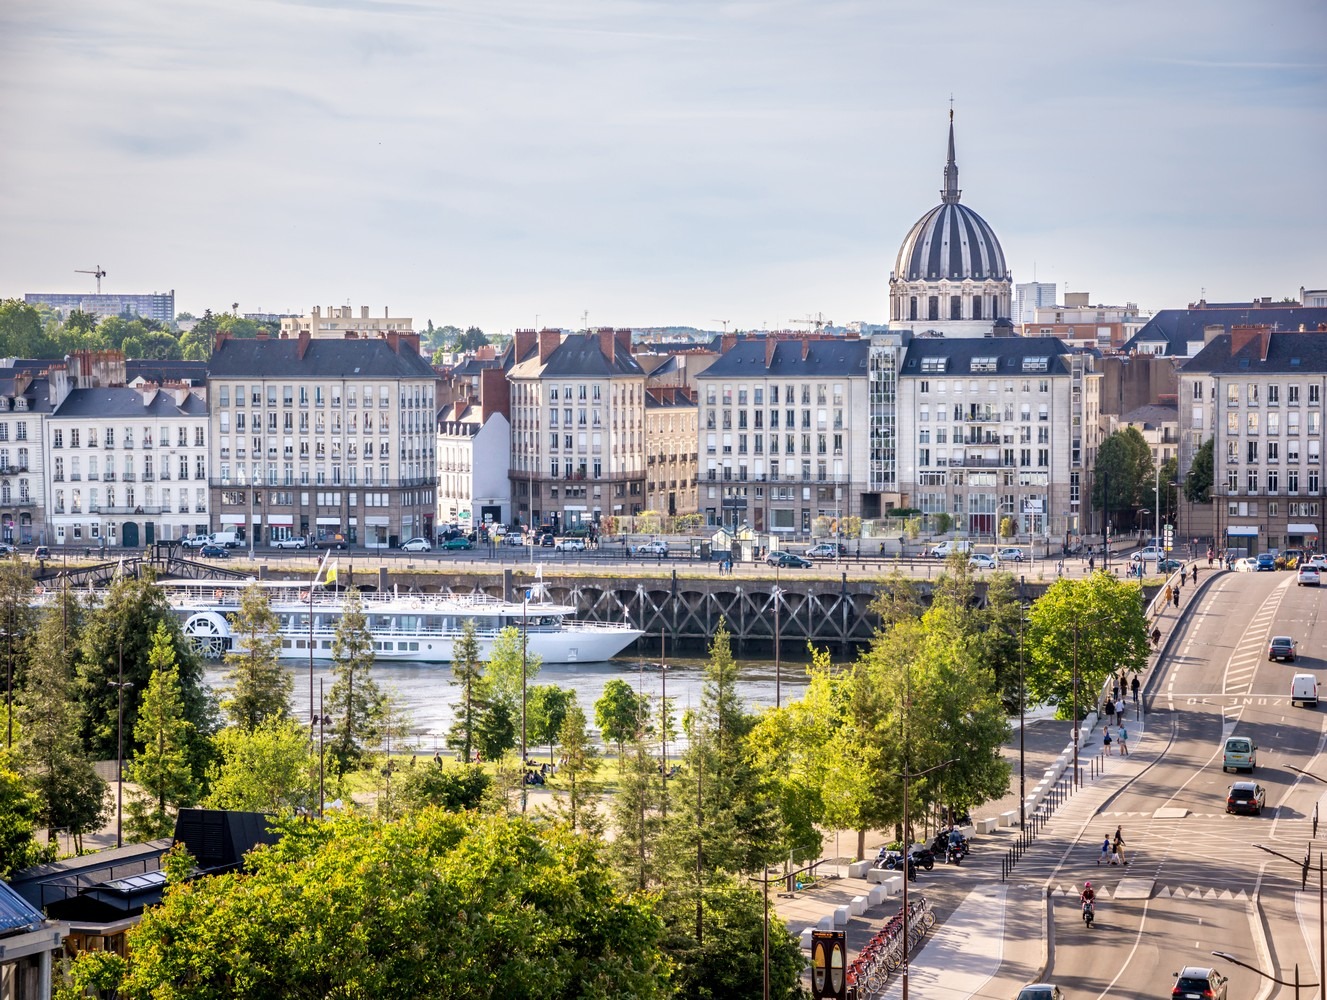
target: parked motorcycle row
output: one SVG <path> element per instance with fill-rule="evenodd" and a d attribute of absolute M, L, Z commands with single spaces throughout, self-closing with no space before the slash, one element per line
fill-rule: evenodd
<path fill-rule="evenodd" d="M 916 882 L 918 869 L 933 870 L 937 859 L 943 859 L 944 863 L 959 865 L 971 852 L 971 840 L 956 829 L 939 832 L 929 845 L 917 843 L 912 845 L 906 860 L 901 850 L 882 847 L 873 865 L 876 869 L 899 870 L 906 866 L 908 879 Z"/>

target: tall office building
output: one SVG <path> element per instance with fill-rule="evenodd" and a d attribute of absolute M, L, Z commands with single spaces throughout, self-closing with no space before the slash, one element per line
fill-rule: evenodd
<path fill-rule="evenodd" d="M 1014 321 L 1020 327 L 1033 321 L 1035 317 L 1035 310 L 1040 307 L 1052 307 L 1056 305 L 1057 286 L 1053 283 L 1032 281 L 1015 285 L 1015 310 Z"/>

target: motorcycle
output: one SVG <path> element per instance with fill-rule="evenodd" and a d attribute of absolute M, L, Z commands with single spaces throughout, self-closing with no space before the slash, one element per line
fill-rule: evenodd
<path fill-rule="evenodd" d="M 1086 900 L 1082 904 L 1082 914 L 1085 925 L 1090 929 L 1093 924 L 1095 913 L 1094 901 Z"/>
<path fill-rule="evenodd" d="M 946 863 L 960 864 L 963 858 L 967 857 L 971 852 L 971 848 L 969 839 L 956 831 L 938 834 L 932 843 L 930 849 L 935 856 L 943 855 Z"/>
<path fill-rule="evenodd" d="M 952 863 L 960 866 L 965 853 L 961 845 L 952 842 L 946 845 L 945 860 L 947 864 Z"/>
<path fill-rule="evenodd" d="M 874 868 L 883 868 L 889 870 L 898 870 L 904 867 L 904 857 L 901 851 L 882 847 L 874 864 Z M 935 862 L 935 854 L 931 849 L 923 845 L 913 845 L 910 855 L 915 864 L 928 871 L 933 870 Z"/>

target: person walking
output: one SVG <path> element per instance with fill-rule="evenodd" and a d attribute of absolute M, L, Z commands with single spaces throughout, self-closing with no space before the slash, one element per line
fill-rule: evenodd
<path fill-rule="evenodd" d="M 1101 846 L 1099 858 L 1097 862 L 1098 866 L 1104 863 L 1109 863 L 1111 854 L 1111 839 L 1108 833 L 1103 838 L 1103 842 Z"/>
<path fill-rule="evenodd" d="M 1180 604 L 1180 589 L 1177 585 L 1173 590 L 1173 604 L 1175 608 L 1179 608 Z"/>
<path fill-rule="evenodd" d="M 1125 703 L 1122 696 L 1116 699 L 1115 708 L 1116 715 L 1120 725 L 1123 725 L 1125 712 Z"/>
<path fill-rule="evenodd" d="M 1128 757 L 1128 739 L 1129 737 L 1127 727 L 1123 722 L 1121 722 L 1118 736 L 1118 740 L 1122 757 Z"/>
<path fill-rule="evenodd" d="M 1103 711 L 1100 713 L 1107 718 L 1108 724 L 1114 724 L 1114 702 L 1108 698 L 1104 700 Z"/>
<path fill-rule="evenodd" d="M 1131 681 L 1131 688 L 1135 704 L 1138 704 L 1139 700 L 1140 682 L 1136 673 Z"/>
<path fill-rule="evenodd" d="M 1127 866 L 1129 862 L 1125 859 L 1125 842 L 1122 833 L 1122 826 L 1117 826 L 1112 843 L 1113 853 L 1120 863 Z"/>
<path fill-rule="evenodd" d="M 1190 569 L 1190 575 L 1192 583 L 1196 585 L 1198 578 L 1198 571 L 1199 567 L 1196 561 Z"/>
<path fill-rule="evenodd" d="M 1207 550 L 1207 557 L 1208 567 L 1211 568 L 1214 562 L 1214 556 L 1215 554 L 1213 548 L 1209 546 Z"/>
<path fill-rule="evenodd" d="M 1111 755 L 1113 739 L 1110 730 L 1110 726 L 1108 723 L 1104 728 L 1103 744 L 1107 755 Z"/>
<path fill-rule="evenodd" d="M 1095 572 L 1095 555 L 1089 555 L 1087 561 L 1089 573 Z"/>
<path fill-rule="evenodd" d="M 1164 604 L 1171 604 L 1173 597 L 1173 585 L 1167 584 L 1164 591 Z"/>
<path fill-rule="evenodd" d="M 1186 584 L 1187 576 L 1187 567 L 1182 566 L 1180 573 L 1180 582 L 1182 586 L 1185 582 Z"/>

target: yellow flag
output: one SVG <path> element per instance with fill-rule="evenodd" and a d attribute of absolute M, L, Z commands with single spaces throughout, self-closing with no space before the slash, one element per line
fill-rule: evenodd
<path fill-rule="evenodd" d="M 335 582 L 337 578 L 337 563 L 333 562 L 327 571 L 324 582 L 326 586 Z"/>

